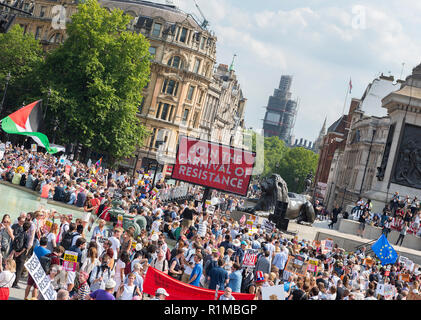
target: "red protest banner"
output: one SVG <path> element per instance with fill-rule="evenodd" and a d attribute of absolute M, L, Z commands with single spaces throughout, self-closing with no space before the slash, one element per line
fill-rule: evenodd
<path fill-rule="evenodd" d="M 169 295 L 166 300 L 214 300 L 215 290 L 205 289 L 184 283 L 175 279 L 164 273 L 152 267 L 148 267 L 148 269 L 144 279 L 143 291 L 148 294 L 154 296 L 157 288 L 165 288 Z M 236 300 L 253 300 L 254 294 L 232 293 Z M 218 292 L 218 298 L 225 293 L 220 290 Z"/>
<path fill-rule="evenodd" d="M 183 136 L 181 135 L 177 151 L 176 162 L 173 169 L 172 178 L 190 183 L 241 195 L 246 196 L 252 172 L 255 159 L 255 153 L 211 142 Z"/>

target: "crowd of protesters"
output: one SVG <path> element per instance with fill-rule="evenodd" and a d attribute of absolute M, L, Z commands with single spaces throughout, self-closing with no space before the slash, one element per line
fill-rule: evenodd
<path fill-rule="evenodd" d="M 3 215 L 0 234 L 1 246 L 0 299 L 8 299 L 10 287 L 18 288 L 25 278 L 25 299 L 43 299 L 33 278 L 29 275 L 24 278 L 24 261 L 33 254 L 37 256 L 57 293 L 57 300 L 108 300 L 171 299 L 165 287 L 157 289 L 154 295 L 146 295 L 143 290 L 144 279 L 149 267 L 153 267 L 184 283 L 213 290 L 217 289 L 225 291 L 220 300 L 234 300 L 232 293 L 238 292 L 254 294 L 256 300 L 262 299 L 263 287 L 283 285 L 286 300 L 372 300 L 385 298 L 375 293 L 378 284 L 391 284 L 395 289 L 390 299 L 403 300 L 410 294 L 418 294 L 421 273 L 418 267 L 408 270 L 405 265 L 397 262 L 393 265 L 382 266 L 373 255 L 369 258 L 364 247 L 355 252 L 347 252 L 336 245 L 328 252 L 324 252 L 318 244 L 285 234 L 276 229 L 270 230 L 258 224 L 251 231 L 246 221 L 235 221 L 230 214 L 237 206 L 242 206 L 242 200 L 234 196 L 214 192 L 210 198 L 215 210 L 203 210 L 201 199 L 202 190 L 198 188 L 191 190 L 190 200 L 162 201 L 152 187 L 149 174 L 141 173 L 132 178 L 125 174 L 103 170 L 73 161 L 69 169 L 58 158 L 40 153 L 35 154 L 17 147 L 9 147 L 0 163 L 2 178 L 16 184 L 20 184 L 25 173 L 25 186 L 39 191 L 44 196 L 55 199 L 71 190 L 70 198 L 84 211 L 81 219 L 52 210 L 40 209 L 21 214 L 14 222 L 8 215 Z M 141 218 L 141 233 L 136 239 L 131 229 L 125 230 L 108 213 L 114 194 L 120 194 L 121 208 L 128 214 Z M 306 260 L 314 258 L 321 262 L 317 270 L 300 275 L 285 270 L 290 256 L 301 256 Z M 63 267 L 63 255 L 66 250 L 77 253 L 77 271 L 66 271 Z M 243 258 L 249 249 L 256 250 L 258 256 L 254 268 L 243 267 Z M 160 181 L 155 185 L 161 189 L 168 187 Z M 402 280 L 402 275 L 408 275 L 407 281 Z"/>

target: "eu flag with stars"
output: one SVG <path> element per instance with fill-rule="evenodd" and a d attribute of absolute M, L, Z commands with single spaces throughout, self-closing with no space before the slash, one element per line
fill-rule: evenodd
<path fill-rule="evenodd" d="M 390 264 L 394 264 L 398 258 L 398 254 L 390 244 L 384 234 L 382 234 L 380 238 L 373 244 L 371 248 L 376 255 L 381 261 L 382 265 Z"/>

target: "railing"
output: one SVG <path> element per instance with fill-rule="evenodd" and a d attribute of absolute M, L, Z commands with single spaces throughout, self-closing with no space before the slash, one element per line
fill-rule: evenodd
<path fill-rule="evenodd" d="M 370 241 L 366 243 L 364 243 L 360 245 L 355 248 L 355 251 L 359 250 L 364 247 L 366 247 L 366 254 L 373 253 L 373 250 L 371 249 L 371 245 L 375 243 L 378 240 L 376 239 L 371 241 Z"/>

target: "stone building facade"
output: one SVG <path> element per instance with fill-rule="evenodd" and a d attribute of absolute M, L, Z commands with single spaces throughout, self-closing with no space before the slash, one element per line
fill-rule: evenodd
<path fill-rule="evenodd" d="M 221 64 L 215 70 L 216 60 L 216 47 L 217 39 L 213 32 L 204 27 L 190 15 L 180 10 L 176 6 L 155 3 L 146 1 L 112 0 L 99 0 L 100 4 L 108 10 L 119 9 L 134 17 L 129 29 L 143 34 L 150 41 L 150 52 L 152 56 L 150 82 L 143 90 L 143 100 L 139 108 L 138 116 L 141 122 L 151 133 L 142 147 L 138 148 L 134 157 L 122 161 L 121 166 L 129 170 L 148 168 L 158 162 L 164 165 L 161 170 L 165 171 L 165 164 L 174 163 L 179 136 L 206 137 L 225 144 L 230 144 L 230 129 L 244 127 L 245 99 L 234 71 Z M 65 29 L 54 29 L 51 23 L 60 15 L 53 8 L 57 5 L 62 5 L 65 9 L 66 21 L 70 21 L 71 15 L 77 11 L 77 2 L 72 0 L 35 0 L 32 17 L 19 16 L 15 22 L 23 26 L 25 31 L 32 33 L 42 42 L 47 51 L 65 40 Z M 241 143 L 241 138 L 231 140 L 234 146 Z"/>

